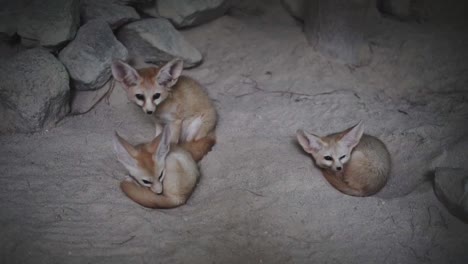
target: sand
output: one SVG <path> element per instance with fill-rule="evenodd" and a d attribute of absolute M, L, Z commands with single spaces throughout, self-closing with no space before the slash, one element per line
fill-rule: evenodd
<path fill-rule="evenodd" d="M 253 4 L 246 1 L 228 15 L 207 24 L 183 31 L 184 36 L 204 54 L 204 64 L 185 73 L 200 81 L 214 100 L 220 116 L 217 132 L 218 142 L 212 151 L 201 163 L 202 178 L 188 204 L 173 210 L 153 210 L 144 208 L 127 199 L 117 186 L 127 173 L 113 154 L 112 139 L 115 129 L 134 143 L 150 140 L 154 131 L 151 121 L 140 109 L 128 102 L 122 89 L 117 86 L 108 106 L 105 102 L 85 115 L 67 117 L 52 129 L 34 134 L 1 135 L 0 140 L 0 198 L 0 263 L 468 263 L 468 225 L 452 216 L 435 197 L 430 180 L 438 156 L 467 134 L 468 108 L 467 92 L 468 74 L 468 35 L 464 26 L 405 23 L 382 19 L 379 33 L 372 37 L 373 60 L 369 66 L 354 68 L 329 59 L 314 51 L 307 43 L 299 25 L 279 5 L 264 2 Z M 388 185 L 375 197 L 359 198 L 342 195 L 328 184 L 308 156 L 295 144 L 295 131 L 300 128 L 323 135 L 345 129 L 362 119 L 367 133 L 377 136 L 386 143 L 393 159 L 392 175 Z"/>

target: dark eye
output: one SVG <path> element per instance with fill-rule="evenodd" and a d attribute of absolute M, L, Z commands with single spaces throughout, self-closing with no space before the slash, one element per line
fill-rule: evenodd
<path fill-rule="evenodd" d="M 143 183 L 146 184 L 152 184 L 152 182 L 146 180 L 142 180 Z"/>
<path fill-rule="evenodd" d="M 344 155 L 339 158 L 340 160 L 345 158 L 347 156 L 345 155 Z"/>
<path fill-rule="evenodd" d="M 157 93 L 153 95 L 153 100 L 155 100 L 159 98 L 160 98 L 161 93 L 160 95 L 160 93 Z"/>
<path fill-rule="evenodd" d="M 333 160 L 331 156 L 325 156 L 324 158 L 325 160 L 329 160 L 329 161 Z"/>
<path fill-rule="evenodd" d="M 143 94 L 136 94 L 135 97 L 139 100 L 144 101 L 145 98 Z"/>

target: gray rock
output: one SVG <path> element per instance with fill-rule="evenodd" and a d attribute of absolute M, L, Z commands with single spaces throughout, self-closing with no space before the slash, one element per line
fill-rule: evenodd
<path fill-rule="evenodd" d="M 315 0 L 307 4 L 304 26 L 304 32 L 308 41 L 316 50 L 329 57 L 350 65 L 359 66 L 365 65 L 369 63 L 371 59 L 371 53 L 366 37 L 368 35 L 372 25 L 376 23 L 374 14 L 370 10 L 375 9 L 375 3 L 371 0 L 355 0 L 351 1 L 345 0 Z"/>
<path fill-rule="evenodd" d="M 160 18 L 162 16 L 160 16 L 158 11 L 156 2 L 151 2 L 153 3 L 143 4 L 139 5 L 136 7 L 139 12 L 150 17 L 156 18 Z"/>
<path fill-rule="evenodd" d="M 51 54 L 45 50 L 40 48 L 25 51 L 13 57 L 6 63 L 2 63 L 0 67 L 0 112 L 0 132 L 4 133 L 19 132 L 34 132 L 51 126 L 64 117 L 69 111 L 69 79 L 65 67 Z"/>
<path fill-rule="evenodd" d="M 188 42 L 185 39 L 173 26 L 169 21 L 163 18 L 155 18 L 153 19 L 147 19 L 131 23 L 124 26 L 118 31 L 117 37 L 128 49 L 131 56 L 141 58 L 147 62 L 159 65 L 164 63 L 176 57 L 178 57 L 184 60 L 184 67 L 188 68 L 196 66 L 200 64 L 202 60 L 202 56 L 200 52 Z"/>
<path fill-rule="evenodd" d="M 412 13 L 412 0 L 378 0 L 378 5 L 379 11 L 385 14 L 391 15 L 401 19 L 406 19 L 411 17 Z"/>
<path fill-rule="evenodd" d="M 231 5 L 231 0 L 159 0 L 156 2 L 159 15 L 168 19 L 178 28 L 198 25 L 215 19 L 225 14 L 228 9 Z"/>
<path fill-rule="evenodd" d="M 103 101 L 107 101 L 107 94 L 109 91 L 109 87 L 110 83 L 108 81 L 102 89 L 86 91 L 75 90 L 73 93 L 73 97 L 71 103 L 71 109 L 70 114 L 72 115 L 83 114 L 88 112 L 93 109 L 94 106 Z"/>
<path fill-rule="evenodd" d="M 461 168 L 468 170 L 468 136 L 465 136 L 455 141 L 453 144 L 444 147 L 443 151 L 432 161 L 432 168 L 442 167 Z"/>
<path fill-rule="evenodd" d="M 128 56 L 128 51 L 115 37 L 112 31 L 106 22 L 100 19 L 95 19 L 82 26 L 79 31 L 75 39 L 60 52 L 59 59 L 63 62 L 67 69 L 73 82 L 74 86 L 77 90 L 95 90 L 103 86 L 109 79 L 111 75 L 111 64 L 114 59 L 126 60 Z"/>
<path fill-rule="evenodd" d="M 305 6 L 307 1 L 305 0 L 281 0 L 281 2 L 284 8 L 295 18 L 300 20 L 304 20 L 305 14 Z"/>
<path fill-rule="evenodd" d="M 157 0 L 111 0 L 114 2 L 118 4 L 130 5 L 134 5 L 149 4 L 153 3 Z"/>
<path fill-rule="evenodd" d="M 103 0 L 99 1 L 91 0 L 82 0 L 80 6 L 82 23 L 84 24 L 93 19 L 103 19 L 109 24 L 112 29 L 116 29 L 126 23 L 129 22 L 140 19 L 139 15 L 133 7 L 123 5 L 115 4 L 113 0 Z"/>
<path fill-rule="evenodd" d="M 18 23 L 18 19 L 22 14 L 27 2 L 26 0 L 19 0 L 15 1 L 7 0 L 0 0 L 0 7 L 1 5 L 0 14 L 0 33 L 1 33 L 9 37 L 13 36 L 17 31 Z"/>
<path fill-rule="evenodd" d="M 74 37 L 79 26 L 79 0 L 32 0 L 30 4 L 28 4 L 23 15 L 20 17 L 18 27 L 18 33 L 23 39 L 24 45 L 33 46 L 39 45 L 47 47 L 56 47 L 74 38 Z"/>
<path fill-rule="evenodd" d="M 468 222 L 468 171 L 463 169 L 445 168 L 437 168 L 435 172 L 434 185 L 434 189 L 435 193 L 438 198 L 448 209 L 451 213 L 466 222 Z"/>

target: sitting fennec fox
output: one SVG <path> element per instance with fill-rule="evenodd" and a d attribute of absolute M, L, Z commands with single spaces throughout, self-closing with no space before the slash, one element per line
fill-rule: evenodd
<path fill-rule="evenodd" d="M 324 176 L 330 184 L 341 192 L 353 196 L 369 196 L 378 192 L 386 183 L 389 176 L 391 165 L 391 160 L 390 155 L 384 143 L 375 137 L 363 133 L 362 121 L 358 124 L 341 132 L 328 135 L 324 137 L 320 137 L 302 130 L 298 130 L 296 134 L 299 143 L 306 152 L 311 154 L 315 161 L 318 167 L 320 167 Z"/>
<path fill-rule="evenodd" d="M 162 135 L 155 137 L 151 142 L 133 146 L 126 141 L 116 133 L 114 144 L 115 151 L 119 160 L 126 168 L 132 177 L 121 182 L 120 186 L 122 190 L 130 199 L 143 206 L 150 208 L 173 208 L 185 204 L 193 191 L 199 177 L 199 171 L 196 163 L 204 157 L 211 149 L 215 143 L 215 139 L 212 134 L 198 140 L 183 143 L 179 145 L 171 144 L 170 140 L 171 136 L 170 126 L 165 125 Z M 164 192 L 162 189 L 162 183 L 164 183 Z M 160 195 L 155 194 L 163 192 Z"/>
<path fill-rule="evenodd" d="M 145 113 L 154 115 L 156 119 L 156 136 L 162 131 L 162 124 L 170 124 L 173 136 L 172 143 L 179 142 L 182 137 L 188 141 L 197 140 L 206 136 L 215 129 L 217 118 L 216 110 L 211 100 L 200 85 L 194 80 L 186 76 L 181 76 L 183 68 L 183 61 L 179 59 L 175 59 L 170 61 L 160 68 L 148 65 L 144 68 L 136 69 L 128 64 L 121 61 L 114 61 L 112 64 L 112 73 L 114 78 L 121 83 L 127 94 L 128 99 L 142 108 Z M 188 136 L 187 133 L 187 127 L 196 117 L 202 117 L 202 124 L 197 134 Z"/>

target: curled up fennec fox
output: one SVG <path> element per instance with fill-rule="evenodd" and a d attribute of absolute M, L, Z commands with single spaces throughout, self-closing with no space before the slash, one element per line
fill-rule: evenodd
<path fill-rule="evenodd" d="M 128 99 L 141 107 L 144 112 L 148 114 L 153 114 L 156 119 L 156 135 L 160 133 L 162 129 L 162 124 L 167 124 L 171 125 L 172 137 L 171 141 L 173 142 L 198 140 L 206 136 L 215 129 L 217 118 L 216 110 L 211 100 L 200 85 L 194 80 L 186 76 L 181 76 L 183 68 L 183 62 L 180 58 L 170 61 L 160 68 L 149 65 L 137 70 L 128 64 L 121 61 L 114 61 L 112 64 L 112 73 L 114 78 L 121 83 L 127 94 Z M 188 127 L 197 117 L 202 117 L 202 123 L 196 135 L 187 135 Z"/>
<path fill-rule="evenodd" d="M 170 142 L 171 135 L 170 126 L 166 125 L 162 133 L 150 142 L 133 146 L 126 141 L 116 133 L 114 141 L 114 148 L 119 161 L 125 166 L 131 176 L 121 182 L 120 186 L 122 190 L 130 199 L 143 206 L 150 208 L 173 208 L 185 204 L 192 193 L 195 187 L 200 174 L 196 163 L 204 157 L 211 149 L 215 143 L 215 139 L 212 135 L 193 141 L 176 144 Z"/>
<path fill-rule="evenodd" d="M 369 196 L 374 194 L 383 188 L 386 183 L 390 173 L 391 165 L 391 160 L 390 155 L 384 143 L 375 137 L 369 135 L 363 134 L 363 127 L 361 121 L 358 124 L 341 132 L 328 135 L 324 137 L 320 137 L 302 130 L 298 130 L 296 134 L 299 143 L 306 152 L 312 155 L 317 166 L 320 167 L 324 176 L 331 185 L 343 193 L 354 196 Z"/>

